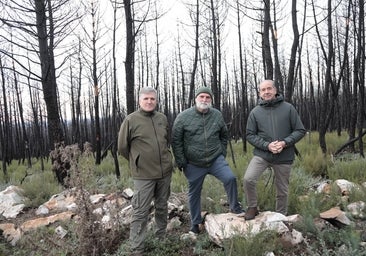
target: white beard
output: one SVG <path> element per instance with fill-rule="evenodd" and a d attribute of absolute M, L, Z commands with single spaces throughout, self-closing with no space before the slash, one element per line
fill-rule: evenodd
<path fill-rule="evenodd" d="M 212 107 L 212 104 L 211 103 L 197 102 L 196 104 L 197 108 L 201 109 L 202 110 L 206 110 Z"/>

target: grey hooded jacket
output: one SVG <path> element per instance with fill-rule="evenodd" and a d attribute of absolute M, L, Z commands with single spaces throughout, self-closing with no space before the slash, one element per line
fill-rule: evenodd
<path fill-rule="evenodd" d="M 255 147 L 253 153 L 253 154 L 262 158 L 271 163 L 282 164 L 292 164 L 295 157 L 295 144 L 305 135 L 306 131 L 301 120 L 299 115 L 294 106 L 289 103 L 284 101 L 283 96 L 278 94 L 275 99 L 267 101 L 260 99 L 258 104 L 250 113 L 248 119 L 246 130 L 247 141 Z M 276 140 L 282 140 L 286 142 L 286 146 L 280 154 L 274 154 L 268 150 L 269 143 Z"/>

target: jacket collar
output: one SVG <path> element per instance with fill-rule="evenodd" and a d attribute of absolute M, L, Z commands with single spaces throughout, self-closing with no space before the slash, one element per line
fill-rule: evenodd
<path fill-rule="evenodd" d="M 139 108 L 139 111 L 142 115 L 147 116 L 153 116 L 156 112 L 156 110 L 149 112 L 142 110 L 144 109 Z"/>
<path fill-rule="evenodd" d="M 276 94 L 276 97 L 274 99 L 268 100 L 263 100 L 261 97 L 258 104 L 261 106 L 266 107 L 272 107 L 279 104 L 280 103 L 284 101 L 283 95 L 281 94 Z"/>

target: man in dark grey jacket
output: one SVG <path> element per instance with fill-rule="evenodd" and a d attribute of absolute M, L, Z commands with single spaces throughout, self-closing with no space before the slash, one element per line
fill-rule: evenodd
<path fill-rule="evenodd" d="M 170 186 L 173 167 L 172 155 L 168 146 L 168 123 L 165 115 L 155 110 L 157 103 L 157 93 L 155 89 L 150 87 L 143 87 L 139 93 L 139 110 L 132 113 L 125 118 L 120 128 L 118 139 L 118 151 L 122 156 L 128 160 L 134 182 L 134 194 L 132 200 L 133 214 L 130 229 L 130 239 L 133 255 L 142 255 L 144 250 L 144 243 L 146 235 L 148 217 L 150 212 L 152 199 L 154 200 L 156 229 L 155 233 L 157 237 L 163 237 L 166 231 L 167 223 L 168 207 L 167 202 L 170 195 Z"/>
<path fill-rule="evenodd" d="M 244 178 L 244 187 L 248 208 L 244 216 L 246 220 L 254 219 L 258 213 L 256 187 L 257 182 L 259 178 L 268 167 L 272 167 L 274 172 L 276 189 L 276 211 L 287 216 L 288 202 L 288 190 L 291 167 L 295 156 L 295 144 L 304 136 L 306 131 L 296 110 L 290 103 L 285 102 L 282 95 L 277 94 L 277 90 L 272 80 L 265 80 L 260 84 L 259 93 L 260 97 L 259 104 L 249 114 L 246 130 L 247 141 L 254 146 L 253 157 L 248 166 Z"/>
<path fill-rule="evenodd" d="M 225 159 L 228 140 L 228 131 L 222 115 L 220 111 L 211 107 L 212 97 L 212 92 L 210 88 L 206 87 L 202 87 L 197 90 L 195 99 L 196 105 L 180 113 L 176 118 L 173 126 L 172 145 L 176 163 L 184 173 L 189 183 L 189 203 L 191 219 L 191 232 L 196 234 L 199 233 L 199 225 L 202 224 L 201 207 L 201 191 L 204 180 L 207 174 L 211 174 L 220 180 L 224 185 L 227 195 L 231 212 L 238 214 L 243 214 L 243 211 L 238 201 L 236 177 L 234 175 Z"/>

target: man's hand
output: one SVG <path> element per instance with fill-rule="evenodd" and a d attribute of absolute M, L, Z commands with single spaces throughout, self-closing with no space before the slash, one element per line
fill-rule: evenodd
<path fill-rule="evenodd" d="M 281 153 L 283 149 L 286 145 L 285 141 L 279 141 L 278 140 L 271 142 L 268 146 L 269 151 L 270 151 L 274 154 L 276 154 Z"/>

